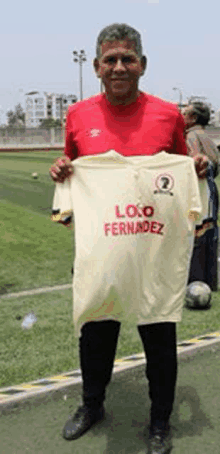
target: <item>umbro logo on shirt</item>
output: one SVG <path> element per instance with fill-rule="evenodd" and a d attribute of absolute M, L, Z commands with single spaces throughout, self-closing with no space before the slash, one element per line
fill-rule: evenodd
<path fill-rule="evenodd" d="M 101 130 L 93 128 L 91 128 L 91 129 L 87 131 L 87 135 L 90 137 L 95 138 L 99 136 L 101 132 Z"/>

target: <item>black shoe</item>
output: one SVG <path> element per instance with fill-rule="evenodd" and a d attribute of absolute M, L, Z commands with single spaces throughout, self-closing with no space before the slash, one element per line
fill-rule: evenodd
<path fill-rule="evenodd" d="M 105 412 L 103 406 L 93 411 L 89 409 L 85 406 L 80 406 L 73 417 L 67 421 L 63 429 L 63 437 L 67 440 L 74 440 L 80 437 L 88 430 L 97 422 L 103 420 Z"/>
<path fill-rule="evenodd" d="M 165 429 L 158 428 L 157 426 L 153 426 L 150 430 L 149 441 L 149 447 L 148 454 L 167 454 L 171 452 L 172 447 L 171 436 L 169 426 Z"/>

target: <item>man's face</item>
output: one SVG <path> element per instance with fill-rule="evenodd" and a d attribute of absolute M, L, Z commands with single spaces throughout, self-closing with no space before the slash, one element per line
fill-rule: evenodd
<path fill-rule="evenodd" d="M 191 127 L 192 126 L 196 123 L 196 116 L 193 112 L 193 106 L 187 106 L 181 110 L 183 111 L 181 112 L 184 118 L 185 123 L 186 127 L 186 129 Z"/>
<path fill-rule="evenodd" d="M 144 72 L 146 65 L 146 57 L 139 58 L 139 57 L 135 50 L 135 45 L 133 41 L 128 40 L 116 41 L 103 43 L 101 47 L 101 57 L 94 60 L 94 66 L 97 74 L 102 80 L 105 86 L 106 92 L 110 100 L 124 99 L 126 101 L 131 101 L 136 98 L 138 90 L 138 82 L 140 77 Z"/>

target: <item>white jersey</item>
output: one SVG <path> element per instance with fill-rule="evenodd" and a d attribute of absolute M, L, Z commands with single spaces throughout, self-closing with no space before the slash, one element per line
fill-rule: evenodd
<path fill-rule="evenodd" d="M 73 161 L 74 176 L 63 184 L 57 184 L 54 197 L 53 210 L 59 212 L 57 220 L 74 212 L 75 253 L 73 285 L 73 314 L 76 331 L 76 337 L 80 335 L 81 328 L 86 322 L 112 319 L 120 321 L 128 317 L 136 324 L 148 324 L 162 322 L 177 322 L 181 320 L 182 310 L 194 237 L 195 221 L 207 211 L 207 182 L 202 180 L 199 185 L 192 157 L 173 155 L 164 152 L 151 156 L 125 157 L 113 150 L 103 154 L 82 157 Z"/>

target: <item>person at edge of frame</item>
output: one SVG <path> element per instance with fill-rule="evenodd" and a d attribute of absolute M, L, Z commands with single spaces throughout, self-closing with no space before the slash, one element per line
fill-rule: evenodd
<path fill-rule="evenodd" d="M 69 108 L 66 120 L 66 136 L 64 156 L 57 159 L 50 169 L 50 175 L 55 182 L 62 182 L 74 173 L 70 161 L 82 156 L 101 153 L 114 149 L 125 156 L 138 155 L 151 155 L 163 151 L 187 156 L 187 150 L 184 135 L 184 119 L 174 104 L 140 91 L 138 87 L 140 78 L 145 72 L 147 60 L 142 51 L 141 36 L 136 30 L 126 24 L 113 24 L 103 28 L 98 37 L 94 67 L 97 77 L 101 79 L 105 88 L 105 92 L 77 103 Z M 171 448 L 171 433 L 169 422 L 174 400 L 177 370 L 176 323 L 167 322 L 137 326 L 139 331 L 147 359 L 146 375 L 149 381 L 149 393 L 151 401 L 149 440 L 149 453 L 164 454 Z M 89 322 L 82 327 L 80 341 L 80 358 L 83 381 L 83 404 L 66 423 L 63 430 L 63 437 L 68 440 L 77 439 L 96 423 L 104 418 L 104 408 L 105 390 L 111 378 L 120 327 L 120 323 L 112 320 Z M 200 154 L 194 157 L 197 174 L 201 178 L 205 178 L 208 162 L 207 157 Z M 158 374 L 158 363 L 163 364 L 163 374 Z M 132 128 L 132 134 L 128 133 Z"/>
<path fill-rule="evenodd" d="M 199 153 L 205 155 L 209 160 L 209 165 L 207 175 L 207 180 L 210 194 L 209 203 L 209 211 L 206 218 L 201 225 L 196 225 L 195 235 L 195 239 L 192 257 L 190 267 L 188 284 L 195 281 L 202 281 L 209 285 L 211 291 L 218 291 L 218 230 L 217 221 L 219 205 L 219 199 L 218 190 L 215 181 L 216 176 L 219 174 L 219 152 L 217 147 L 208 135 L 205 130 L 210 120 L 210 111 L 209 107 L 206 103 L 199 101 L 194 101 L 184 108 L 182 111 L 186 126 L 185 130 L 188 153 L 192 157 Z"/>

